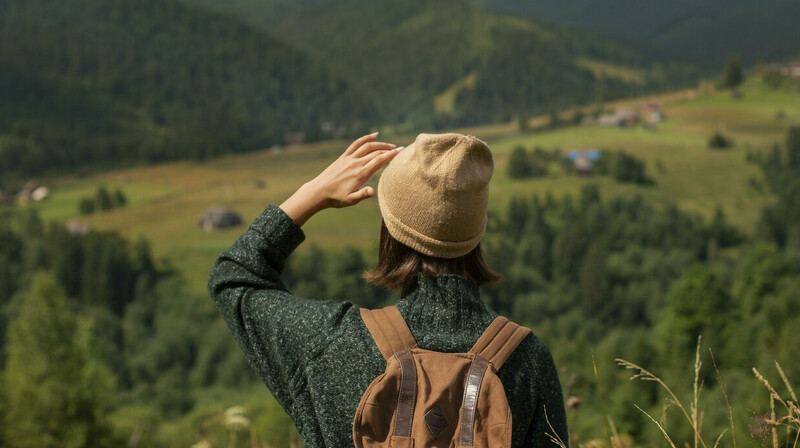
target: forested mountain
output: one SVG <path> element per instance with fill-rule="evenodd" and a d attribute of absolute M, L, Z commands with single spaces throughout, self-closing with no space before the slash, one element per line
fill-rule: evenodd
<path fill-rule="evenodd" d="M 285 132 L 303 132 L 307 138 L 322 137 L 321 123 L 329 122 L 326 128 L 355 133 L 374 115 L 370 100 L 312 59 L 261 31 L 256 31 L 237 20 L 195 8 L 173 0 L 3 0 L 0 7 L 0 173 L 36 173 L 52 168 L 68 169 L 185 157 L 196 157 L 261 148 L 283 141 Z"/>
<path fill-rule="evenodd" d="M 207 7 L 201 8 L 174 0 L 122 0 L 108 3 L 100 0 L 8 0 L 0 3 L 0 95 L 0 173 L 37 174 L 49 169 L 70 170 L 187 157 L 195 158 L 266 147 L 283 141 L 286 134 L 301 133 L 308 139 L 354 134 L 374 125 L 392 124 L 411 131 L 510 119 L 592 102 L 677 86 L 698 76 L 692 67 L 643 53 L 596 34 L 488 12 L 458 0 L 364 1 L 184 0 Z"/>
<path fill-rule="evenodd" d="M 495 310 L 535 330 L 556 353 L 566 400 L 584 403 L 569 410 L 573 447 L 600 438 L 607 421 L 634 446 L 659 446 L 665 437 L 639 408 L 656 416 L 675 396 L 659 390 L 657 383 L 633 383 L 624 369 L 598 371 L 594 358 L 606 365 L 616 357 L 637 360 L 683 391 L 690 387 L 698 334 L 703 336 L 700 354 L 711 347 L 718 361 L 699 372 L 704 398 L 698 407 L 705 416 L 704 435 L 727 432 L 729 417 L 738 428 L 747 428 L 754 416 L 769 409 L 768 394 L 750 374 L 753 365 L 761 369 L 780 360 L 787 378 L 800 378 L 798 325 L 800 312 L 796 291 L 800 288 L 798 202 L 800 187 L 800 127 L 790 129 L 785 143 L 750 159 L 762 169 L 777 200 L 761 213 L 758 236 L 745 235 L 728 222 L 721 208 L 709 223 L 671 203 L 653 203 L 640 195 L 604 196 L 596 185 L 586 185 L 577 195 L 515 195 L 503 209 L 491 212 L 484 240 L 488 264 L 504 274 L 504 281 L 482 288 L 481 296 Z M 129 241 L 112 232 L 70 233 L 61 223 L 44 224 L 30 208 L 0 209 L 0 349 L 8 355 L 0 358 L 0 442 L 9 447 L 48 446 L 24 441 L 65 440 L 72 446 L 120 447 L 137 434 L 138 446 L 292 446 L 289 421 L 274 401 L 254 393 L 246 403 L 257 418 L 240 429 L 246 437 L 234 436 L 221 410 L 242 391 L 263 390 L 209 298 L 191 294 L 179 277 L 155 263 L 146 240 Z M 397 297 L 360 280 L 369 265 L 359 249 L 323 250 L 313 245 L 289 258 L 283 281 L 296 296 L 354 301 L 362 306 L 379 307 Z M 740 446 L 769 446 L 771 433 L 742 430 L 725 434 L 725 443 L 735 438 Z M 675 440 L 693 440 L 693 431 L 672 412 L 669 433 Z M 795 440 L 796 430 L 779 431 L 774 441 Z M 736 406 L 727 410 L 720 404 L 722 395 Z M 215 389 L 210 405 L 200 398 Z"/>
<path fill-rule="evenodd" d="M 376 101 L 385 120 L 425 127 L 505 120 L 517 115 L 534 114 L 597 100 L 630 95 L 676 85 L 697 75 L 691 68 L 657 56 L 650 56 L 597 34 L 519 18 L 490 13 L 463 2 L 450 0 L 412 0 L 400 2 L 385 0 L 301 1 L 266 0 L 184 0 L 238 16 L 307 51 L 348 79 Z"/>
<path fill-rule="evenodd" d="M 470 0 L 494 10 L 557 21 L 657 46 L 708 68 L 716 69 L 729 54 L 738 54 L 748 64 L 800 56 L 800 35 L 796 29 L 800 20 L 800 3 L 795 0 L 766 0 L 762 1 L 742 0 L 650 0 L 643 2 L 624 0 L 541 0 L 537 1 L 519 0 Z"/>

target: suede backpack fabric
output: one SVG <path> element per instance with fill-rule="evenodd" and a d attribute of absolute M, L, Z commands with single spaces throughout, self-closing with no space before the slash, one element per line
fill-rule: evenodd
<path fill-rule="evenodd" d="M 497 316 L 467 353 L 442 353 L 419 348 L 397 307 L 390 306 L 379 310 L 360 309 L 361 317 L 387 363 L 385 372 L 373 380 L 364 393 L 357 408 L 353 425 L 353 439 L 356 448 L 509 448 L 511 444 L 512 417 L 503 386 L 497 375 L 498 370 L 531 330 L 516 324 L 501 316 Z"/>

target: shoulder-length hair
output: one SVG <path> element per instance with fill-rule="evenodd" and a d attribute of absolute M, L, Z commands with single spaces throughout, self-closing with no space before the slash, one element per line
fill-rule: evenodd
<path fill-rule="evenodd" d="M 377 266 L 373 269 L 363 274 L 363 278 L 372 284 L 391 289 L 401 288 L 404 292 L 413 287 L 419 274 L 426 276 L 433 276 L 443 274 L 456 274 L 473 281 L 480 285 L 497 281 L 502 279 L 502 275 L 492 270 L 484 261 L 480 244 L 470 252 L 463 256 L 451 259 L 434 257 L 423 254 L 401 243 L 390 234 L 383 220 L 381 220 L 379 251 L 379 258 Z"/>

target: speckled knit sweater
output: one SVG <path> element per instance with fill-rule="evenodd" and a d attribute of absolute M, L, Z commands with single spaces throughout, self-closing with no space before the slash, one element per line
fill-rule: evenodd
<path fill-rule="evenodd" d="M 266 385 L 294 422 L 307 448 L 352 448 L 352 423 L 359 400 L 370 382 L 384 371 L 386 363 L 361 319 L 358 307 L 354 303 L 300 298 L 292 295 L 280 279 L 285 260 L 305 238 L 302 229 L 277 206 L 270 204 L 227 251 L 219 256 L 209 278 L 210 293 L 239 345 Z M 460 276 L 420 277 L 416 287 L 402 296 L 396 304 L 421 348 L 443 352 L 467 352 L 497 314 L 479 298 L 478 285 Z M 550 353 L 544 342 L 530 334 L 497 373 L 505 389 L 512 412 L 512 448 L 555 446 L 546 435 L 550 431 L 544 413 L 560 439 L 567 441 L 566 422 L 559 379 Z"/>

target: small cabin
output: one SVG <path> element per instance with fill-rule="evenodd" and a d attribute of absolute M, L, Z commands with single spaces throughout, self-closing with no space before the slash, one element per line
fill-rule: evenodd
<path fill-rule="evenodd" d="M 241 216 L 229 208 L 218 206 L 211 206 L 200 216 L 198 225 L 206 231 L 210 231 L 239 226 L 243 223 Z"/>
<path fill-rule="evenodd" d="M 781 68 L 781 75 L 796 78 L 800 78 L 800 60 L 796 60 L 798 61 L 793 61 L 787 64 Z"/>
<path fill-rule="evenodd" d="M 30 180 L 23 185 L 16 195 L 16 202 L 21 205 L 25 205 L 29 203 L 33 200 L 32 197 L 33 192 L 40 188 L 40 184 L 34 180 Z"/>
<path fill-rule="evenodd" d="M 587 175 L 592 173 L 594 162 L 600 158 L 600 150 L 570 150 L 567 157 L 572 161 L 575 172 L 582 175 Z"/>
<path fill-rule="evenodd" d="M 646 123 L 654 124 L 659 123 L 665 119 L 665 115 L 660 107 L 657 102 L 652 101 L 648 101 L 643 107 L 643 115 Z"/>
<path fill-rule="evenodd" d="M 626 109 L 628 108 L 618 110 L 612 113 L 604 114 L 597 118 L 596 124 L 601 126 L 618 127 L 627 127 L 638 123 L 639 119 L 639 115 L 635 109 Z"/>
<path fill-rule="evenodd" d="M 85 222 L 78 220 L 74 219 L 70 219 L 65 222 L 65 227 L 68 232 L 73 235 L 83 235 L 87 234 L 92 231 L 91 225 Z"/>

